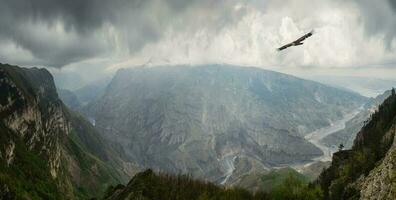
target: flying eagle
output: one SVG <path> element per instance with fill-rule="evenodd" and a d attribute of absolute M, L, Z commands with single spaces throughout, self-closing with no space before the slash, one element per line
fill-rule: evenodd
<path fill-rule="evenodd" d="M 312 29 L 312 31 L 304 35 L 298 39 L 292 42 L 281 47 L 276 50 L 281 51 L 289 47 L 294 46 L 298 46 L 303 44 L 302 42 L 307 38 L 313 35 L 314 31 Z"/>

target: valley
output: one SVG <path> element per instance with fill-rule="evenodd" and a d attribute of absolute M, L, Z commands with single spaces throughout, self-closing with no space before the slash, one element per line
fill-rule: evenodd
<path fill-rule="evenodd" d="M 317 161 L 331 161 L 332 157 L 332 154 L 338 150 L 338 146 L 339 145 L 335 144 L 331 147 L 326 146 L 322 141 L 322 139 L 332 134 L 345 128 L 345 126 L 346 122 L 350 120 L 363 110 L 362 106 L 356 110 L 352 112 L 347 114 L 341 119 L 331 123 L 330 125 L 319 129 L 312 132 L 304 136 L 304 138 L 319 148 L 323 153 L 323 155 L 315 158 L 312 160 Z"/>
<path fill-rule="evenodd" d="M 119 145 L 129 162 L 134 162 L 142 168 L 152 168 L 156 170 L 164 170 L 171 173 L 190 173 L 195 177 L 206 179 L 225 185 L 231 184 L 247 173 L 263 172 L 272 168 L 310 162 L 323 155 L 322 146 L 314 142 L 335 130 L 340 129 L 343 121 L 367 100 L 362 96 L 291 76 L 256 68 L 226 65 L 194 66 L 142 67 L 131 69 L 121 69 L 109 84 L 103 96 L 82 109 L 88 119 L 95 122 L 95 126 L 104 138 Z M 313 136 L 311 142 L 304 138 Z"/>
<path fill-rule="evenodd" d="M 237 186 L 254 191 L 275 183 L 279 184 L 291 174 L 300 181 L 314 180 L 333 159 L 332 154 L 338 151 L 338 143 L 329 143 L 329 139 L 349 128 L 352 120 L 357 125 L 384 99 L 390 95 L 390 91 L 374 99 L 367 99 L 358 95 L 294 77 L 252 68 L 213 65 L 188 68 L 177 66 L 165 71 L 160 68 L 142 68 L 130 70 L 122 70 L 111 81 L 103 95 L 83 106 L 70 91 L 60 91 L 60 96 L 69 108 L 59 103 L 50 77 L 45 71 L 20 69 L 14 66 L 3 66 L 3 89 L 9 90 L 9 96 L 5 96 L 5 111 L 12 113 L 12 106 L 26 98 L 27 108 L 36 103 L 28 99 L 41 94 L 43 98 L 39 104 L 55 106 L 59 114 L 48 114 L 48 120 L 53 120 L 52 115 L 57 115 L 60 124 L 54 126 L 66 129 L 56 133 L 49 131 L 47 136 L 32 132 L 35 137 L 59 141 L 55 148 L 64 149 L 62 155 L 66 160 L 57 161 L 60 155 L 48 154 L 53 157 L 46 158 L 45 154 L 37 153 L 37 159 L 50 159 L 49 172 L 53 177 L 60 173 L 67 175 L 61 178 L 73 185 L 68 187 L 59 184 L 54 191 L 67 188 L 69 197 L 76 193 L 80 198 L 92 194 L 71 192 L 81 180 L 88 182 L 88 177 L 96 173 L 95 166 L 100 166 L 100 170 L 104 173 L 103 181 L 93 181 L 97 184 L 122 182 L 128 176 L 147 168 L 172 174 L 185 174 L 190 173 L 193 178 L 203 179 L 226 187 Z M 6 166 L 18 161 L 21 154 L 20 149 L 15 153 L 13 149 L 18 137 L 12 134 L 31 129 L 23 127 L 30 119 L 23 114 L 21 118 L 17 115 L 12 117 L 20 121 L 21 125 L 13 125 L 9 120 L 3 121 L 1 130 L 6 130 L 7 137 L 15 137 L 10 144 L 5 142 Z M 56 169 L 51 162 L 61 162 L 74 167 L 68 169 Z M 26 80 L 33 86 L 31 91 L 24 88 Z M 93 162 L 93 169 L 86 169 L 85 162 Z M 273 111 L 274 107 L 281 109 L 289 115 Z M 42 76 L 46 83 L 39 83 L 36 76 Z M 45 106 L 34 112 L 47 113 Z M 13 92 L 15 87 L 20 88 L 20 92 Z M 32 143 L 38 148 L 40 143 Z M 104 192 L 104 184 L 100 188 Z M 70 133 L 68 137 L 61 136 Z M 77 113 L 82 112 L 86 117 Z M 35 118 L 32 122 L 40 120 Z"/>
<path fill-rule="evenodd" d="M 119 0 L 0 0 L 0 200 L 396 200 L 396 0 L 336 0 L 309 1 L 305 0 Z"/>

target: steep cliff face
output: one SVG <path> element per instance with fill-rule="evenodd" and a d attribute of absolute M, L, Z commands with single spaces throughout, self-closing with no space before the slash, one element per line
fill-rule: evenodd
<path fill-rule="evenodd" d="M 393 136 L 393 143 L 391 147 L 388 151 L 383 160 L 372 170 L 370 172 L 366 177 L 362 178 L 357 181 L 357 186 L 360 191 L 360 198 L 369 200 L 386 199 L 396 199 L 396 141 L 394 136 L 396 131 L 396 123 L 389 131 L 387 134 L 390 138 Z"/>
<path fill-rule="evenodd" d="M 26 69 L 13 66 L 0 64 L 0 136 L 0 189 L 1 193 L 0 197 L 28 198 L 61 199 L 73 199 L 79 197 L 88 197 L 105 189 L 109 183 L 122 181 L 122 173 L 109 166 L 109 156 L 113 151 L 107 148 L 102 141 L 94 128 L 82 118 L 67 109 L 58 97 L 52 77 L 47 70 L 34 68 Z M 114 166 L 119 166 L 123 163 L 115 158 L 111 160 Z"/>
<path fill-rule="evenodd" d="M 196 177 L 204 178 L 221 183 L 227 183 L 248 172 L 267 169 L 276 166 L 310 160 L 323 152 L 304 139 L 303 135 L 313 130 L 327 125 L 360 106 L 366 99 L 358 95 L 279 73 L 253 68 L 217 65 L 209 66 L 175 66 L 127 69 L 119 71 L 108 87 L 103 97 L 87 109 L 88 116 L 96 121 L 96 126 L 106 138 L 119 144 L 130 159 L 138 162 L 141 166 L 173 172 L 191 173 Z"/>
<path fill-rule="evenodd" d="M 371 115 L 370 119 L 363 127 L 357 135 L 353 146 L 351 150 L 341 151 L 334 154 L 331 166 L 321 174 L 319 181 L 327 199 L 396 199 L 396 170 L 395 166 L 396 154 L 395 136 L 396 120 L 396 95 L 394 89 L 391 95 L 379 106 L 378 111 Z"/>

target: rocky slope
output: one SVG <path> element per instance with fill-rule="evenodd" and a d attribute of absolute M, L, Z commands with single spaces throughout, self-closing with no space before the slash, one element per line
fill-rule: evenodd
<path fill-rule="evenodd" d="M 339 144 L 343 144 L 345 147 L 345 149 L 349 149 L 352 147 L 354 139 L 355 139 L 356 135 L 359 131 L 369 119 L 371 114 L 373 114 L 383 102 L 383 101 L 391 95 L 391 91 L 389 90 L 374 98 L 372 98 L 364 105 L 359 113 L 353 118 L 346 122 L 345 128 L 330 135 L 320 140 L 329 147 L 338 147 Z"/>
<path fill-rule="evenodd" d="M 124 163 L 119 159 L 117 155 L 100 137 L 90 123 L 80 116 L 67 109 L 58 97 L 51 74 L 46 70 L 34 68 L 29 69 L 0 64 L 0 187 L 0 199 L 64 199 L 87 198 L 94 195 L 100 195 L 110 183 L 122 182 L 128 177 L 122 171 Z"/>
<path fill-rule="evenodd" d="M 395 140 L 396 126 L 396 95 L 394 89 L 390 96 L 379 106 L 378 110 L 372 115 L 370 119 L 357 134 L 354 144 L 351 150 L 340 151 L 334 154 L 332 163 L 330 167 L 322 173 L 318 181 L 325 193 L 326 199 L 396 199 L 396 181 L 395 176 L 396 172 L 395 168 L 396 144 Z"/>
<path fill-rule="evenodd" d="M 279 73 L 254 68 L 217 65 L 191 67 L 187 66 L 147 67 L 120 70 L 111 82 L 102 98 L 86 108 L 87 115 L 96 121 L 96 126 L 105 138 L 118 144 L 130 160 L 137 161 L 141 166 L 164 170 L 168 172 L 186 173 L 220 183 L 227 183 L 248 172 L 265 170 L 274 166 L 307 161 L 317 156 L 321 155 L 321 151 L 303 138 L 304 134 L 327 125 L 360 106 L 366 99 L 358 95 Z"/>

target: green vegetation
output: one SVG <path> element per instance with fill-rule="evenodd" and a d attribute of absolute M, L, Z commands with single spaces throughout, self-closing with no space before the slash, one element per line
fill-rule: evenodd
<path fill-rule="evenodd" d="M 280 186 L 285 180 L 287 177 L 292 176 L 294 177 L 305 184 L 306 184 L 310 181 L 309 177 L 302 174 L 291 168 L 282 168 L 278 169 L 274 169 L 266 173 L 262 174 L 258 174 L 248 173 L 241 177 L 239 181 L 233 184 L 233 185 L 238 187 L 247 188 L 252 191 L 260 191 L 269 192 L 273 190 L 273 188 Z"/>
<path fill-rule="evenodd" d="M 323 197 L 323 193 L 319 186 L 312 184 L 308 184 L 305 182 L 299 177 L 294 174 L 289 174 L 282 182 L 280 185 L 274 187 L 272 191 L 270 192 L 272 199 L 277 200 L 313 200 L 322 199 Z"/>
<path fill-rule="evenodd" d="M 260 189 L 264 190 L 265 191 L 271 191 L 275 188 L 280 187 L 287 179 L 291 177 L 297 181 L 302 183 L 304 184 L 308 184 L 308 178 L 294 170 L 290 168 L 283 168 L 278 170 L 274 170 L 267 174 L 262 176 L 260 179 L 261 184 L 260 185 Z"/>
<path fill-rule="evenodd" d="M 128 177 L 123 177 L 119 170 L 120 160 L 110 147 L 103 142 L 101 137 L 90 123 L 79 115 L 67 109 L 58 97 L 52 77 L 47 70 L 34 68 L 30 69 L 21 68 L 14 66 L 0 64 L 0 92 L 0 152 L 0 199 L 86 199 L 96 196 L 101 196 L 109 185 L 121 182 Z M 56 175 L 50 173 L 50 163 L 59 163 L 59 168 L 52 168 Z M 27 112 L 29 117 L 25 116 Z"/>
<path fill-rule="evenodd" d="M 8 166 L 4 159 L 0 159 L 0 188 L 1 188 L 8 187 L 9 193 L 2 193 L 0 189 L 0 199 L 62 199 L 61 193 L 56 186 L 56 182 L 52 179 L 46 162 L 41 158 L 27 149 L 26 148 L 22 141 L 14 137 L 8 129 L 0 122 L 0 146 L 2 147 L 6 146 L 7 141 L 14 141 L 15 145 L 14 154 L 19 156 L 15 156 L 12 167 Z"/>
<path fill-rule="evenodd" d="M 362 129 L 358 134 L 353 147 L 352 150 L 340 151 L 334 154 L 332 166 L 324 171 L 321 175 L 318 181 L 324 192 L 326 199 L 358 199 L 360 195 L 358 191 L 352 184 L 355 181 L 362 175 L 368 175 L 371 170 L 375 168 L 378 164 L 385 156 L 392 144 L 394 136 L 394 132 L 389 130 L 396 121 L 396 97 L 394 89 L 392 91 L 392 95 L 385 100 L 379 107 L 378 111 L 373 114 L 370 121 L 364 125 Z"/>
<path fill-rule="evenodd" d="M 265 200 L 269 199 L 280 200 L 300 200 L 314 200 L 322 198 L 322 192 L 318 186 L 309 185 L 294 173 L 288 173 L 280 183 L 275 186 L 271 192 L 260 192 L 253 193 L 247 190 L 239 188 L 226 188 L 218 186 L 212 183 L 195 180 L 188 176 L 182 175 L 175 176 L 161 173 L 157 174 L 151 170 L 147 170 L 138 174 L 129 182 L 127 186 L 119 185 L 115 187 L 109 187 L 106 193 L 105 199 L 127 199 L 168 200 L 172 199 L 187 200 L 207 200 L 211 199 L 216 200 L 231 200 L 236 199 L 252 200 L 256 199 Z"/>

